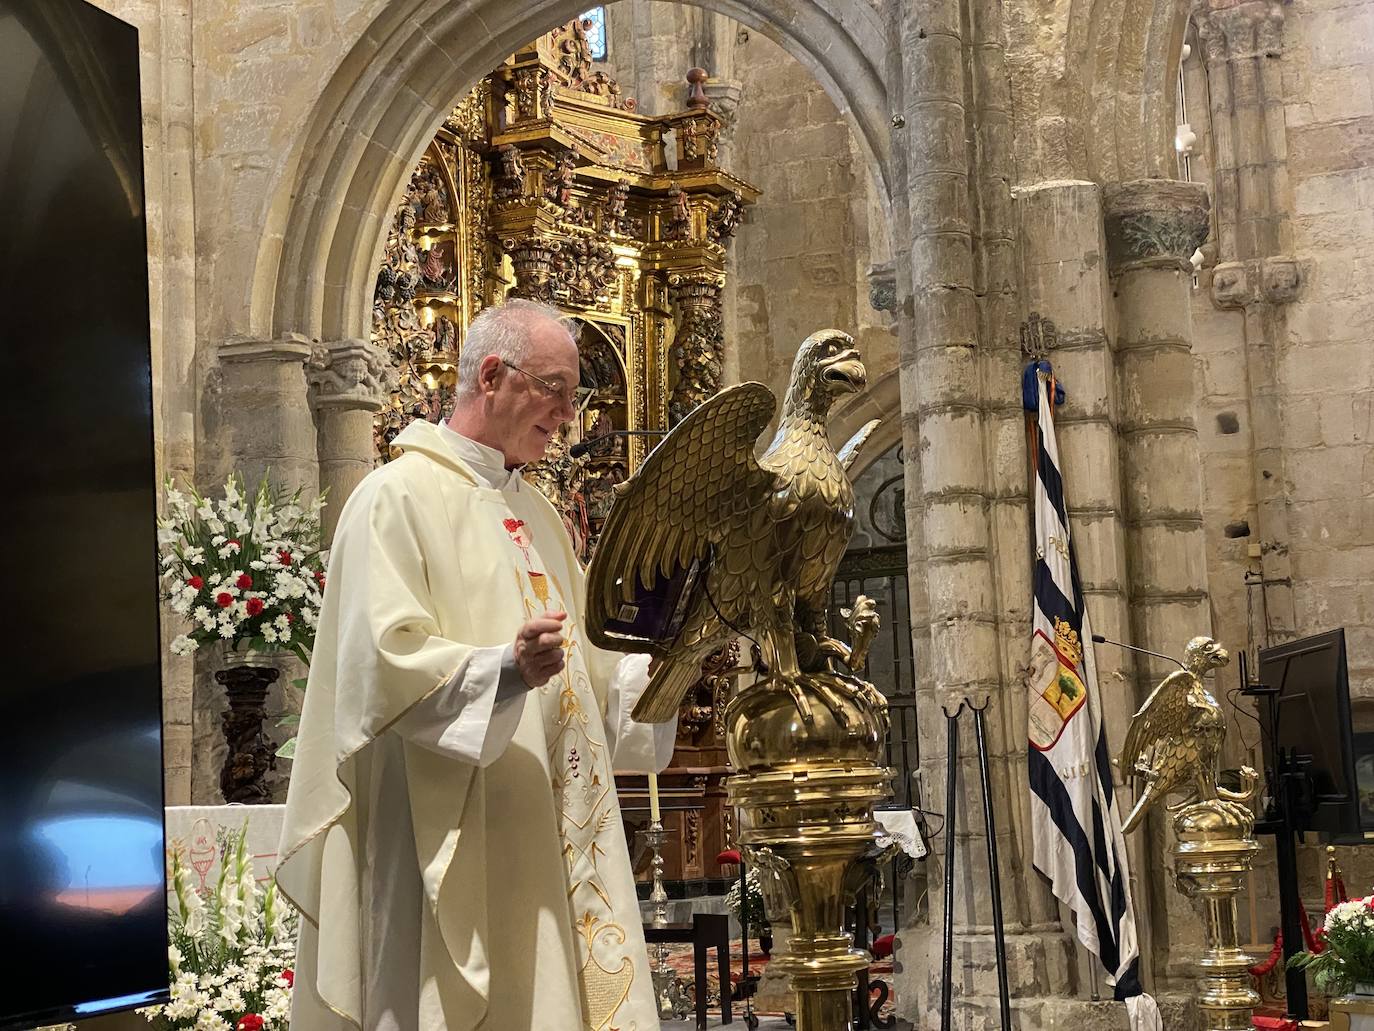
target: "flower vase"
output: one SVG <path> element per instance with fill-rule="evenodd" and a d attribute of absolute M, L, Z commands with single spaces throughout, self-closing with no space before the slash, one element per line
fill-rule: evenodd
<path fill-rule="evenodd" d="M 260 652 L 237 652 L 225 649 L 224 667 L 215 673 L 215 680 L 224 687 L 229 706 L 222 713 L 222 724 L 227 750 L 219 779 L 225 803 L 267 803 L 271 801 L 270 790 L 264 779 L 267 771 L 276 767 L 275 749 L 263 731 L 268 690 L 280 676 L 280 671 Z"/>

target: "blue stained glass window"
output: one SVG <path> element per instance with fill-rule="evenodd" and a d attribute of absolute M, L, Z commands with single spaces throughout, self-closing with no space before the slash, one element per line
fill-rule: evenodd
<path fill-rule="evenodd" d="M 580 18 L 584 23 L 592 60 L 603 61 L 607 59 L 607 40 L 605 6 L 596 6 L 581 14 Z"/>

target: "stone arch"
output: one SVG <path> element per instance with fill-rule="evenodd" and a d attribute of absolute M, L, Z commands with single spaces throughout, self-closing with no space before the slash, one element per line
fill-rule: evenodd
<path fill-rule="evenodd" d="M 517 5 L 501 0 L 398 0 L 385 6 L 333 72 L 271 201 L 254 268 L 247 333 L 260 339 L 297 334 L 316 341 L 366 337 L 369 329 L 371 285 L 385 236 L 385 222 L 415 162 L 456 99 L 520 45 L 579 13 L 582 0 L 543 0 Z M 773 38 L 813 73 L 840 109 L 851 117 L 884 187 L 890 189 L 888 100 L 876 62 L 887 52 L 883 25 L 866 0 L 700 0 L 699 5 L 723 13 Z"/>
<path fill-rule="evenodd" d="M 1057 0 L 1041 8 L 1008 12 L 1008 66 L 1020 110 L 1029 132 L 1018 132 L 1018 180 L 1024 185 L 1055 179 L 1082 179 L 1103 183 L 1178 176 L 1173 141 L 1177 93 L 1176 74 L 1189 8 L 1188 0 Z"/>

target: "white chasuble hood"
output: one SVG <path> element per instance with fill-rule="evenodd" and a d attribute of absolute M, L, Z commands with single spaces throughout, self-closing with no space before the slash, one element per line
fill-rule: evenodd
<path fill-rule="evenodd" d="M 607 687 L 619 657 L 591 647 L 583 630 L 583 576 L 557 512 L 531 485 L 500 491 L 485 487 L 445 444 L 437 427 L 417 420 L 394 440 L 405 454 L 364 479 L 344 507 L 334 544 L 289 791 L 277 882 L 304 914 L 295 993 L 313 1031 L 362 1027 L 367 1006 L 364 933 L 368 912 L 368 803 L 385 749 L 401 749 L 423 895 L 415 993 L 420 1031 L 657 1031 L 658 1021 L 604 723 Z M 560 607 L 568 612 L 565 671 L 490 718 L 488 737 L 510 737 L 499 753 L 467 763 L 384 733 L 421 702 L 458 681 L 476 648 L 507 645 L 526 619 Z"/>

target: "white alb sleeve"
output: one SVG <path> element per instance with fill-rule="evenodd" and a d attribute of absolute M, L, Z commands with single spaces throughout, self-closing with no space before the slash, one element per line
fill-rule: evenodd
<path fill-rule="evenodd" d="M 663 771 L 671 762 L 676 738 L 677 718 L 658 724 L 639 723 L 631 718 L 632 710 L 649 682 L 648 670 L 650 656 L 634 653 L 622 659 L 617 665 L 607 693 L 606 732 L 613 767 L 616 771 L 646 773 Z"/>
<path fill-rule="evenodd" d="M 511 741 L 520 721 L 528 692 L 514 660 L 513 645 L 474 648 L 468 661 L 442 686 L 406 713 L 393 727 L 403 739 L 455 759 L 485 768 L 499 758 Z M 514 690 L 500 691 L 503 683 Z"/>

